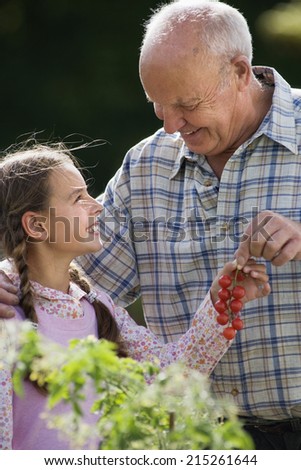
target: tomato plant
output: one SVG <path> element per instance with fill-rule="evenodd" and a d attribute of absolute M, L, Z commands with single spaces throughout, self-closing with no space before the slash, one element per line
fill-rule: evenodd
<path fill-rule="evenodd" d="M 118 358 L 111 343 L 91 337 L 81 340 L 72 340 L 67 349 L 42 338 L 36 331 L 24 329 L 21 333 L 14 359 L 14 374 L 13 379 L 15 391 L 21 395 L 25 376 L 38 382 L 42 386 L 47 384 L 49 408 L 53 409 L 45 419 L 71 441 L 72 448 L 85 449 L 84 444 L 87 434 L 95 432 L 95 423 L 91 429 L 83 423 L 82 406 L 85 396 L 85 389 L 87 382 L 92 383 L 95 393 L 95 399 L 91 412 L 99 414 L 96 430 L 100 449 L 108 450 L 141 449 L 253 449 L 253 444 L 249 435 L 244 431 L 233 404 L 219 400 L 211 394 L 208 378 L 193 370 L 189 370 L 182 364 L 178 363 L 161 370 L 155 365 L 148 363 L 141 363 L 129 358 Z M 60 402 L 70 403 L 72 412 L 67 415 L 53 416 L 55 405 Z"/>

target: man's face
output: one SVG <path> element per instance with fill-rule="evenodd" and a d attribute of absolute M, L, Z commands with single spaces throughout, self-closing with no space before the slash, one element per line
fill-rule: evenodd
<path fill-rule="evenodd" d="M 163 57 L 162 54 L 148 54 L 147 60 L 141 60 L 140 74 L 142 83 L 148 100 L 153 103 L 156 116 L 163 121 L 164 128 L 167 133 L 179 132 L 189 149 L 195 153 L 210 156 L 218 155 L 234 147 L 242 132 L 241 125 L 241 119 L 239 111 L 239 99 L 234 70 L 230 63 L 228 67 L 229 73 L 225 76 L 220 73 L 220 64 L 212 62 L 209 64 L 204 61 L 183 57 L 177 58 L 173 55 Z"/>

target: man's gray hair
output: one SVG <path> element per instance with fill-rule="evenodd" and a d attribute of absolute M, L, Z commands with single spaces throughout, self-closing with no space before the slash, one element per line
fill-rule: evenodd
<path fill-rule="evenodd" d="M 214 0 L 210 1 L 200 0 L 176 0 L 170 3 L 161 5 L 150 17 L 145 24 L 145 31 L 141 49 L 146 45 L 158 45 L 164 43 L 166 38 L 182 24 L 186 23 L 190 23 L 195 26 L 201 43 L 210 54 L 219 55 L 229 60 L 238 55 L 242 54 L 246 56 L 251 64 L 252 60 L 252 37 L 246 20 L 242 14 L 235 8 L 222 2 Z"/>

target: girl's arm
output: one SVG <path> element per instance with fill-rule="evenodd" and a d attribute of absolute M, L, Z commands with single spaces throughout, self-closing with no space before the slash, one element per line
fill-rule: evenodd
<path fill-rule="evenodd" d="M 11 369 L 6 360 L 9 350 L 9 336 L 6 325 L 7 325 L 7 320 L 0 320 L 0 450 L 12 450 L 13 426 L 13 414 L 12 410 L 13 396 L 12 378 Z"/>
<path fill-rule="evenodd" d="M 222 335 L 223 328 L 216 323 L 216 313 L 211 301 L 210 294 L 208 294 L 200 306 L 193 320 L 191 328 L 175 342 L 165 344 L 158 339 L 158 337 L 145 327 L 137 325 L 127 312 L 127 311 L 120 307 L 115 307 L 115 316 L 121 332 L 121 338 L 129 356 L 139 361 L 143 361 L 158 362 L 161 368 L 180 360 L 190 367 L 208 375 L 227 350 L 231 343 L 225 339 Z"/>
<path fill-rule="evenodd" d="M 224 354 L 233 342 L 224 338 L 222 334 L 224 327 L 219 325 L 216 320 L 217 313 L 212 302 L 218 299 L 217 293 L 219 288 L 217 279 L 223 274 L 231 274 L 235 268 L 233 263 L 228 263 L 214 281 L 211 290 L 199 307 L 195 315 L 190 329 L 175 342 L 164 344 L 149 330 L 142 326 L 138 326 L 123 308 L 115 306 L 114 314 L 121 332 L 121 337 L 129 356 L 141 361 L 159 362 L 160 366 L 164 367 L 178 360 L 184 362 L 189 367 L 197 370 L 202 373 L 209 375 Z M 239 284 L 246 289 L 246 296 L 242 299 L 243 303 L 266 295 L 270 292 L 270 288 L 264 266 L 258 265 L 252 261 L 244 270 L 247 276 Z"/>

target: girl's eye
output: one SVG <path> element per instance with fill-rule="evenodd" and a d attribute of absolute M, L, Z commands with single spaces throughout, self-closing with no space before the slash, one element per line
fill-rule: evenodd
<path fill-rule="evenodd" d="M 83 199 L 83 198 L 82 194 L 80 194 L 76 197 L 75 202 L 78 202 Z"/>

